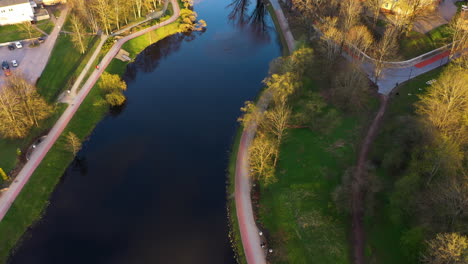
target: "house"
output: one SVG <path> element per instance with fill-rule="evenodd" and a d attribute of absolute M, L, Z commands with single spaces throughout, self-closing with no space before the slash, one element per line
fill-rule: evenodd
<path fill-rule="evenodd" d="M 398 14 L 407 13 L 409 8 L 406 6 L 405 1 L 397 0 L 383 0 L 382 2 L 381 11 L 385 13 L 386 13 Z M 421 5 L 425 6 L 428 8 L 433 8 L 437 6 L 440 2 L 440 0 L 421 0 Z"/>
<path fill-rule="evenodd" d="M 0 0 L 0 26 L 3 25 L 13 24 L 20 23 L 26 21 L 30 21 L 34 20 L 34 10 L 29 0 Z"/>

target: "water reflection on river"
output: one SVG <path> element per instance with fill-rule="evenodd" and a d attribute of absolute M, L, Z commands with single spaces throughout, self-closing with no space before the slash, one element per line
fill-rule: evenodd
<path fill-rule="evenodd" d="M 14 256 L 9 259 L 11 263 L 37 264 L 110 263 L 163 263 L 228 264 L 234 262 L 227 235 L 225 177 L 229 147 L 237 127 L 236 119 L 245 100 L 253 99 L 261 87 L 261 81 L 267 73 L 269 61 L 280 54 L 279 42 L 272 23 L 262 3 L 245 0 L 226 1 L 214 0 L 203 0 L 194 7 L 200 18 L 208 22 L 208 31 L 201 33 L 173 36 L 147 48 L 128 69 L 124 79 L 128 82 L 128 101 L 122 109 L 116 109 L 98 125 L 76 160 L 68 169 L 51 198 L 50 205 L 41 221 L 30 230 Z"/>

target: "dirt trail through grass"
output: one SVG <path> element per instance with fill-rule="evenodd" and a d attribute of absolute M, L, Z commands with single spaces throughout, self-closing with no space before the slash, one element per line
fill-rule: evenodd
<path fill-rule="evenodd" d="M 371 145 L 377 133 L 380 124 L 387 107 L 388 100 L 388 96 L 384 95 L 381 95 L 381 104 L 378 112 L 369 129 L 359 152 L 358 161 L 353 179 L 352 188 L 352 234 L 353 260 L 354 264 L 364 264 L 364 253 L 365 239 L 363 223 L 364 212 L 364 203 L 366 175 L 366 166 L 367 156 Z"/>

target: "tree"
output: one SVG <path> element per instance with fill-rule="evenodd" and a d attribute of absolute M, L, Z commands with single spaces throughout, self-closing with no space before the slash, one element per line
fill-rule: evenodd
<path fill-rule="evenodd" d="M 180 12 L 180 16 L 182 20 L 179 26 L 179 31 L 182 32 L 188 32 L 197 29 L 197 26 L 195 22 L 197 17 L 197 13 L 189 9 L 182 9 Z"/>
<path fill-rule="evenodd" d="M 464 236 L 457 233 L 444 233 L 440 234 L 437 234 L 435 238 L 427 242 L 427 252 L 423 254 L 421 259 L 423 263 L 432 264 L 463 264 L 468 262 L 468 238 Z"/>
<path fill-rule="evenodd" d="M 90 5 L 92 12 L 95 12 L 97 16 L 97 20 L 102 28 L 104 28 L 106 34 L 109 34 L 111 30 L 112 13 L 111 11 L 112 9 L 109 0 L 93 0 L 91 4 Z"/>
<path fill-rule="evenodd" d="M 346 34 L 345 43 L 350 46 L 350 52 L 356 55 L 359 60 L 364 60 L 364 55 L 372 45 L 374 43 L 374 39 L 371 33 L 366 26 L 358 25 L 351 28 Z"/>
<path fill-rule="evenodd" d="M 29 129 L 33 126 L 39 126 L 39 121 L 48 117 L 53 110 L 37 92 L 34 86 L 30 84 L 19 74 L 15 74 L 8 79 L 0 94 L 0 120 L 3 120 L 0 124 L 0 134 L 6 138 L 21 138 L 26 136 Z"/>
<path fill-rule="evenodd" d="M 111 74 L 104 72 L 101 76 L 98 87 L 105 92 L 105 98 L 108 103 L 112 106 L 116 106 L 121 105 L 126 101 L 125 97 L 122 92 L 126 90 L 127 86 L 125 82 L 121 80 L 119 76 L 115 74 Z"/>
<path fill-rule="evenodd" d="M 193 6 L 194 2 L 193 4 L 193 0 L 182 0 L 183 6 L 184 4 L 185 9 L 188 9 Z"/>
<path fill-rule="evenodd" d="M 363 2 L 365 7 L 372 13 L 373 19 L 373 26 L 374 28 L 376 24 L 380 13 L 380 10 L 384 1 L 385 0 L 367 0 Z"/>
<path fill-rule="evenodd" d="M 399 9 L 397 10 L 394 20 L 392 21 L 397 27 L 401 31 L 407 34 L 412 31 L 413 26 L 415 21 L 419 18 L 425 15 L 432 10 L 435 6 L 435 1 L 431 0 L 401 0 L 396 3 L 395 9 Z"/>
<path fill-rule="evenodd" d="M 374 49 L 374 72 L 375 82 L 377 82 L 381 75 L 384 67 L 384 61 L 389 59 L 392 55 L 393 56 L 397 49 L 397 42 L 396 44 L 397 32 L 394 27 L 387 27 L 386 31 Z"/>
<path fill-rule="evenodd" d="M 86 52 L 86 46 L 85 41 L 86 33 L 84 25 L 82 23 L 76 14 L 72 13 L 70 17 L 70 22 L 73 29 L 73 33 L 71 37 L 73 43 L 76 49 L 77 48 L 82 55 Z"/>
<path fill-rule="evenodd" d="M 7 86 L 8 86 L 13 90 L 17 97 L 22 113 L 30 125 L 35 125 L 37 128 L 39 125 L 39 121 L 49 117 L 52 111 L 52 107 L 48 105 L 46 101 L 37 93 L 36 87 L 31 84 L 19 73 L 10 77 L 7 82 Z"/>
<path fill-rule="evenodd" d="M 468 48 L 468 24 L 466 18 L 465 18 L 460 14 L 459 14 L 453 18 L 449 26 L 450 29 L 452 33 L 452 45 L 450 54 L 450 58 L 453 58 L 457 53 L 461 53 Z"/>
<path fill-rule="evenodd" d="M 25 21 L 20 24 L 23 29 L 28 33 L 29 39 L 32 39 L 32 33 L 34 30 L 34 28 L 31 22 L 29 21 Z"/>
<path fill-rule="evenodd" d="M 275 137 L 275 157 L 273 163 L 273 167 L 276 167 L 277 161 L 279 154 L 279 149 L 282 141 L 286 135 L 286 130 L 288 126 L 291 115 L 291 109 L 285 104 L 276 104 L 272 109 L 265 112 L 265 118 L 261 125 L 264 130 L 265 131 L 274 135 Z"/>
<path fill-rule="evenodd" d="M 365 75 L 362 73 L 357 65 L 351 64 L 344 70 L 337 73 L 333 81 L 331 92 L 332 100 L 345 110 L 352 111 L 357 111 L 362 110 L 366 106 L 369 99 L 369 88 L 370 90 L 369 82 Z"/>
<path fill-rule="evenodd" d="M 126 100 L 126 97 L 119 91 L 113 91 L 105 95 L 105 98 L 108 103 L 112 106 L 119 106 L 123 104 Z"/>
<path fill-rule="evenodd" d="M 246 101 L 244 107 L 241 108 L 241 112 L 243 112 L 242 116 L 238 118 L 238 121 L 242 124 L 244 128 L 247 128 L 250 124 L 254 122 L 259 123 L 262 119 L 264 114 L 260 112 L 255 104 L 251 101 Z"/>
<path fill-rule="evenodd" d="M 78 153 L 82 146 L 80 139 L 73 132 L 69 132 L 66 136 L 66 146 L 65 144 L 66 150 L 67 150 L 71 152 L 75 157 L 77 153 Z"/>
<path fill-rule="evenodd" d="M 445 138 L 450 140 L 458 145 L 463 145 L 468 143 L 468 85 L 468 72 L 461 67 L 453 66 L 444 72 L 437 82 L 432 85 L 426 94 L 422 95 L 417 105 L 417 113 L 423 116 L 425 120 L 434 126 L 441 134 Z"/>
<path fill-rule="evenodd" d="M 266 85 L 268 90 L 272 94 L 274 103 L 278 105 L 284 105 L 291 94 L 293 94 L 300 85 L 300 83 L 298 80 L 298 76 L 290 72 L 280 75 L 274 74 L 267 78 L 263 81 Z"/>
<path fill-rule="evenodd" d="M 340 54 L 341 53 L 341 49 L 339 45 L 343 40 L 343 35 L 341 31 L 337 28 L 338 18 L 336 17 L 325 17 L 324 21 L 320 25 L 320 29 L 323 34 L 321 38 L 325 48 L 325 60 L 327 64 L 327 68 L 331 68 Z"/>
<path fill-rule="evenodd" d="M 360 1 L 356 0 L 344 0 L 340 6 L 340 8 L 341 28 L 343 32 L 348 32 L 357 22 L 359 17 L 362 10 L 362 6 Z"/>
<path fill-rule="evenodd" d="M 254 178 L 262 181 L 266 184 L 273 183 L 275 180 L 275 171 L 273 161 L 275 158 L 276 148 L 273 139 L 267 135 L 263 133 L 257 133 L 249 149 L 249 162 L 250 166 L 251 174 Z"/>
<path fill-rule="evenodd" d="M 9 178 L 7 174 L 6 174 L 2 168 L 0 168 L 0 175 L 3 180 L 4 181 L 10 180 L 9 179 Z"/>

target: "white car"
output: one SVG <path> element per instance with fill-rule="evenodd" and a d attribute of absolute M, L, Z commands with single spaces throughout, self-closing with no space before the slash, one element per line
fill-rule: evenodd
<path fill-rule="evenodd" d="M 21 43 L 18 41 L 19 42 L 15 42 L 16 49 L 17 48 L 19 49 L 23 47 Z"/>
<path fill-rule="evenodd" d="M 11 63 L 13 67 L 18 67 L 19 66 L 17 60 L 12 60 Z"/>

